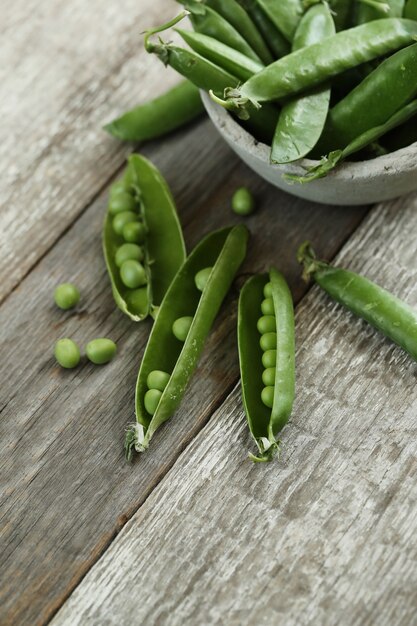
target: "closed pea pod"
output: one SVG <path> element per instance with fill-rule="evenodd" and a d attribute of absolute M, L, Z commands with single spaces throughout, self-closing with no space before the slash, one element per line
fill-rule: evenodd
<path fill-rule="evenodd" d="M 384 123 L 401 108 L 417 96 L 417 43 L 397 52 L 384 61 L 342 100 L 333 107 L 330 111 L 323 134 L 316 148 L 315 153 L 320 156 L 338 148 L 343 147 L 368 130 Z M 379 106 L 374 106 L 377 100 Z"/>
<path fill-rule="evenodd" d="M 252 77 L 238 89 L 232 88 L 224 104 L 225 108 L 241 110 L 246 108 L 249 103 L 271 102 L 306 91 L 349 69 L 376 58 L 391 53 L 412 43 L 417 35 L 417 25 L 415 21 L 398 18 L 389 18 L 382 20 L 378 20 L 343 31 L 325 39 L 321 42 L 296 51 L 273 63 Z"/>
<path fill-rule="evenodd" d="M 185 80 L 155 99 L 140 105 L 128 111 L 118 118 L 104 126 L 105 130 L 115 137 L 124 141 L 136 142 L 159 138 L 189 123 L 203 114 L 204 110 L 199 91 L 191 82 Z"/>
<path fill-rule="evenodd" d="M 181 2 L 190 13 L 189 17 L 195 31 L 202 34 L 212 37 L 225 44 L 237 50 L 248 57 L 256 61 L 262 61 L 256 53 L 250 46 L 245 39 L 234 27 L 234 26 L 225 19 L 218 13 L 205 4 L 191 0 L 185 0 Z"/>
<path fill-rule="evenodd" d="M 362 24 L 374 20 L 391 17 L 402 17 L 404 10 L 405 0 L 357 0 L 356 14 L 354 20 L 356 24 Z"/>
<path fill-rule="evenodd" d="M 103 233 L 103 250 L 115 300 L 120 309 L 135 321 L 140 321 L 150 314 L 154 314 L 162 300 L 174 275 L 185 259 L 185 248 L 180 225 L 172 196 L 166 183 L 157 169 L 146 159 L 138 155 L 134 155 L 129 158 L 129 163 L 122 181 L 125 189 L 135 200 L 137 212 L 132 214 L 137 221 L 126 221 L 121 229 L 119 224 L 115 227 L 114 220 L 122 217 L 124 213 L 119 213 L 113 218 L 110 212 L 107 213 Z M 123 236 L 126 227 L 139 224 L 143 236 L 133 235 L 126 240 Z M 127 242 L 133 240 L 143 242 L 143 247 Z"/>
<path fill-rule="evenodd" d="M 404 17 L 409 19 L 416 20 L 417 20 L 417 0 L 408 0 L 406 3 L 404 10 Z"/>
<path fill-rule="evenodd" d="M 161 305 L 152 330 L 139 371 L 136 390 L 136 423 L 127 431 L 125 447 L 129 459 L 134 449 L 140 452 L 146 450 L 153 435 L 159 426 L 173 415 L 180 403 L 197 363 L 208 334 L 223 300 L 246 253 L 248 233 L 243 225 L 214 232 L 203 239 L 191 253 L 175 277 Z M 169 379 L 157 402 L 157 394 L 149 394 L 150 374 L 160 370 L 169 375 Z M 193 319 L 184 343 L 179 343 L 172 331 L 173 323 L 182 317 L 192 315 Z M 196 287 L 195 278 L 208 262 L 212 268 L 210 276 L 202 292 Z"/>
<path fill-rule="evenodd" d="M 268 16 L 258 4 L 256 0 L 239 0 L 240 4 L 245 8 L 261 33 L 273 56 L 273 61 L 287 55 L 290 50 L 289 42 L 275 26 Z"/>
<path fill-rule="evenodd" d="M 191 31 L 187 31 L 177 28 L 176 30 L 190 47 L 196 52 L 202 56 L 235 76 L 242 81 L 246 80 L 264 67 L 262 63 L 254 60 L 248 57 L 211 37 Z"/>
<path fill-rule="evenodd" d="M 353 272 L 340 268 L 334 267 L 322 261 L 318 260 L 310 244 L 306 242 L 298 250 L 298 261 L 304 266 L 304 279 L 313 278 L 334 300 L 348 308 L 351 312 L 365 320 L 409 353 L 413 359 L 417 362 L 417 312 L 404 302 L 387 291 L 364 277 Z"/>
<path fill-rule="evenodd" d="M 205 4 L 217 12 L 231 24 L 242 36 L 264 64 L 268 64 L 274 60 L 261 34 L 252 20 L 250 16 L 240 4 L 235 0 L 203 0 Z"/>
<path fill-rule="evenodd" d="M 288 163 L 304 157 L 309 153 L 319 140 L 325 124 L 329 106 L 331 90 L 329 86 L 324 86 L 311 93 L 300 96 L 284 105 L 281 111 L 271 150 L 271 162 L 276 163 Z M 331 12 L 326 4 L 320 4 L 310 8 L 302 18 L 297 29 L 294 40 L 293 50 L 297 50 L 321 41 L 335 33 L 335 28 Z"/>
<path fill-rule="evenodd" d="M 277 436 L 290 417 L 294 400 L 295 386 L 295 358 L 294 315 L 292 299 L 287 283 L 281 274 L 272 268 L 269 273 L 252 277 L 244 286 L 240 294 L 238 320 L 238 341 L 243 401 L 250 431 L 259 448 L 259 456 L 250 455 L 253 461 L 269 461 L 279 446 Z M 262 315 L 262 303 L 265 297 L 273 299 L 275 327 L 275 349 L 262 349 L 262 334 L 260 342 L 259 335 L 265 328 L 259 328 L 259 320 Z"/>
<path fill-rule="evenodd" d="M 304 11 L 302 1 L 300 0 L 286 0 L 285 2 L 274 0 L 258 0 L 258 3 L 281 33 L 285 36 L 288 41 L 292 42 L 301 17 Z"/>

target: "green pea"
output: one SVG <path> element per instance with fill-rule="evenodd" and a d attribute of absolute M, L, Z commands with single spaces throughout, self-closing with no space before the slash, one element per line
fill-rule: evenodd
<path fill-rule="evenodd" d="M 274 397 L 274 387 L 272 386 L 267 386 L 262 390 L 261 397 L 262 401 L 268 408 L 272 408 L 273 407 Z"/>
<path fill-rule="evenodd" d="M 111 215 L 116 215 L 125 212 L 135 211 L 137 208 L 137 203 L 135 199 L 132 195 L 125 191 L 119 191 L 119 192 L 110 196 L 108 209 Z"/>
<path fill-rule="evenodd" d="M 262 375 L 262 380 L 265 386 L 274 386 L 275 383 L 276 367 L 270 367 L 266 369 L 265 369 Z"/>
<path fill-rule="evenodd" d="M 170 378 L 169 374 L 163 371 L 158 370 L 154 370 L 148 375 L 147 380 L 147 385 L 149 389 L 154 389 L 158 390 L 162 392 L 164 391 L 168 383 Z"/>
<path fill-rule="evenodd" d="M 131 290 L 125 294 L 125 299 L 130 311 L 131 310 L 134 313 L 140 313 L 147 309 L 148 305 L 148 292 L 147 287 L 143 287 Z"/>
<path fill-rule="evenodd" d="M 144 224 L 138 221 L 136 222 L 130 222 L 124 225 L 122 232 L 123 237 L 127 242 L 140 244 L 144 242 L 146 238 L 146 228 Z"/>
<path fill-rule="evenodd" d="M 199 271 L 195 276 L 195 282 L 196 286 L 199 291 L 203 291 L 206 285 L 213 268 L 212 267 L 208 267 Z"/>
<path fill-rule="evenodd" d="M 55 344 L 54 354 L 57 361 L 63 368 L 71 369 L 76 367 L 80 361 L 80 351 L 77 345 L 73 340 L 66 338 L 57 341 Z"/>
<path fill-rule="evenodd" d="M 260 345 L 262 350 L 265 351 L 272 350 L 276 350 L 277 344 L 277 336 L 276 332 L 269 332 L 267 333 L 262 335 L 260 339 Z"/>
<path fill-rule="evenodd" d="M 276 349 L 272 349 L 264 352 L 262 356 L 262 363 L 265 369 L 266 368 L 272 368 L 276 366 L 277 357 L 277 353 Z"/>
<path fill-rule="evenodd" d="M 76 286 L 70 283 L 63 283 L 56 287 L 54 294 L 54 299 L 57 306 L 63 310 L 67 310 L 75 307 L 79 301 L 80 297 L 80 293 Z"/>
<path fill-rule="evenodd" d="M 111 186 L 110 191 L 110 197 L 114 197 L 119 194 L 122 193 L 126 193 L 130 195 L 131 195 L 131 190 L 130 186 L 126 184 L 123 180 L 119 180 Z"/>
<path fill-rule="evenodd" d="M 116 265 L 120 268 L 123 263 L 128 260 L 135 260 L 141 262 L 144 258 L 144 253 L 141 247 L 133 243 L 126 243 L 121 246 L 118 249 L 115 256 L 115 261 Z"/>
<path fill-rule="evenodd" d="M 113 228 L 116 234 L 122 235 L 124 226 L 129 223 L 134 222 L 138 220 L 138 215 L 131 211 L 125 211 L 118 213 L 115 217 L 113 221 Z"/>
<path fill-rule="evenodd" d="M 147 277 L 146 272 L 142 264 L 135 260 L 126 260 L 122 265 L 120 269 L 120 276 L 123 283 L 127 288 L 135 289 L 146 284 L 147 282 Z"/>
<path fill-rule="evenodd" d="M 190 316 L 185 316 L 176 320 L 173 325 L 172 330 L 175 337 L 180 341 L 185 342 L 192 323 L 194 318 Z"/>
<path fill-rule="evenodd" d="M 267 282 L 265 286 L 263 291 L 265 299 L 266 298 L 272 298 L 272 284 L 271 282 Z"/>
<path fill-rule="evenodd" d="M 87 344 L 86 349 L 86 355 L 89 360 L 93 363 L 99 365 L 105 364 L 112 360 L 116 353 L 117 347 L 115 343 L 111 340 L 107 338 L 97 338 L 92 340 Z"/>
<path fill-rule="evenodd" d="M 258 321 L 257 325 L 258 331 L 262 334 L 271 333 L 276 332 L 276 320 L 275 316 L 270 315 L 266 315 L 261 317 Z"/>
<path fill-rule="evenodd" d="M 235 213 L 239 215 L 244 216 L 251 214 L 254 210 L 255 206 L 254 199 L 252 194 L 246 187 L 242 187 L 236 190 L 232 198 L 232 208 Z"/>
<path fill-rule="evenodd" d="M 263 315 L 275 315 L 275 310 L 273 301 L 272 296 L 268 298 L 264 299 L 261 304 L 261 308 Z"/>
<path fill-rule="evenodd" d="M 146 393 L 144 397 L 144 403 L 146 411 L 151 415 L 154 415 L 157 409 L 160 400 L 162 396 L 162 392 L 157 389 L 149 389 Z"/>

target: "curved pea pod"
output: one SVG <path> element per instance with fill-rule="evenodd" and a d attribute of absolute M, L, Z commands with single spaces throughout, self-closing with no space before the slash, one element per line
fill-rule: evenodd
<path fill-rule="evenodd" d="M 289 43 L 258 4 L 256 0 L 238 0 L 240 4 L 248 13 L 262 35 L 270 50 L 274 60 L 282 57 L 289 53 L 290 49 Z"/>
<path fill-rule="evenodd" d="M 340 32 L 320 42 L 293 52 L 285 57 L 274 62 L 252 77 L 238 89 L 231 88 L 223 105 L 232 110 L 241 110 L 250 104 L 275 101 L 310 90 L 349 69 L 400 49 L 413 43 L 417 35 L 417 25 L 415 21 L 401 18 L 389 18 L 374 21 Z"/>
<path fill-rule="evenodd" d="M 190 47 L 196 52 L 205 58 L 214 63 L 235 76 L 240 80 L 246 80 L 257 72 L 263 69 L 263 64 L 248 57 L 228 46 L 212 38 L 202 34 L 191 31 L 187 31 L 177 28 L 176 30 Z"/>
<path fill-rule="evenodd" d="M 134 449 L 139 452 L 146 450 L 156 430 L 173 415 L 179 405 L 196 366 L 209 332 L 236 273 L 246 254 L 248 231 L 243 225 L 217 231 L 204 238 L 191 253 L 175 277 L 161 305 L 149 339 L 139 371 L 136 389 L 136 423 L 129 428 L 126 437 L 125 446 L 127 457 L 130 458 Z M 147 382 L 150 374 L 158 370 L 168 374 L 168 381 L 157 402 L 153 416 L 148 412 L 144 402 L 148 387 Z M 172 330 L 175 322 L 193 317 L 184 343 L 178 340 Z M 195 280 L 197 274 L 207 267 L 213 268 L 201 291 L 197 288 Z"/>
<path fill-rule="evenodd" d="M 286 2 L 274 0 L 258 0 L 258 3 L 268 16 L 277 28 L 289 42 L 292 42 L 301 17 L 304 11 L 302 1 L 300 0 L 286 0 Z"/>
<path fill-rule="evenodd" d="M 417 0 L 408 0 L 406 3 L 404 10 L 404 17 L 409 19 L 416 20 L 417 20 Z"/>
<path fill-rule="evenodd" d="M 271 269 L 269 274 L 257 275 L 248 280 L 240 293 L 238 319 L 238 341 L 243 401 L 250 431 L 256 442 L 259 450 L 259 456 L 250 455 L 253 461 L 269 461 L 279 446 L 277 436 L 289 419 L 292 411 L 295 392 L 295 339 L 293 303 L 291 293 L 283 276 L 276 269 Z M 265 353 L 260 344 L 259 322 L 263 312 L 263 302 L 266 295 L 271 307 L 268 318 L 273 315 L 276 333 L 276 354 L 273 349 Z M 273 390 L 270 389 L 273 401 L 270 408 L 261 400 L 265 385 L 263 369 L 272 370 L 273 380 Z M 265 288 L 268 283 L 270 290 L 265 295 Z M 265 357 L 273 359 L 269 362 L 265 362 Z"/>
<path fill-rule="evenodd" d="M 118 307 L 134 321 L 141 321 L 150 314 L 154 316 L 173 278 L 186 257 L 186 252 L 181 228 L 172 196 L 167 184 L 158 170 L 146 159 L 139 155 L 132 155 L 128 160 L 128 166 L 121 183 L 127 189 L 131 190 L 140 217 L 146 228 L 146 235 L 143 244 L 144 266 L 147 278 L 147 284 L 141 288 L 140 297 L 135 297 L 137 292 L 127 287 L 122 281 L 120 269 L 116 263 L 116 252 L 126 242 L 123 236 L 115 232 L 113 224 L 114 216 L 108 211 L 106 215 L 103 232 L 103 251 L 115 301 Z"/>
<path fill-rule="evenodd" d="M 204 107 L 201 100 L 198 88 L 188 81 L 183 81 L 157 98 L 133 108 L 103 127 L 105 130 L 115 137 L 124 141 L 145 141 L 163 136 L 191 122 L 204 112 Z"/>
<path fill-rule="evenodd" d="M 304 157 L 312 150 L 319 140 L 326 122 L 330 101 L 331 89 L 326 85 L 313 92 L 302 95 L 284 105 L 281 111 L 271 150 L 271 162 L 280 164 L 292 162 Z M 295 36 L 293 46 L 294 51 L 321 41 L 335 33 L 334 22 L 328 5 L 320 4 L 311 7 L 305 14 L 299 23 Z"/>
<path fill-rule="evenodd" d="M 343 99 L 331 109 L 321 138 L 314 152 L 318 157 L 331 151 L 345 146 L 357 137 L 370 129 L 383 124 L 400 109 L 417 96 L 417 43 L 397 52 L 384 61 Z M 379 106 L 374 106 L 377 101 Z"/>
<path fill-rule="evenodd" d="M 190 12 L 189 18 L 195 31 L 214 38 L 231 47 L 237 50 L 256 61 L 260 61 L 259 57 L 235 27 L 209 6 L 200 2 L 193 0 L 181 0 L 181 4 Z"/>
<path fill-rule="evenodd" d="M 303 277 L 307 280 L 311 278 L 334 300 L 344 306 L 357 316 L 363 319 L 409 353 L 412 358 L 417 362 L 417 312 L 404 302 L 386 290 L 360 275 L 350 271 L 332 266 L 322 261 L 318 260 L 309 242 L 305 242 L 299 249 L 297 257 L 304 269 Z"/>
<path fill-rule="evenodd" d="M 264 64 L 268 64 L 274 60 L 269 50 L 267 45 L 258 29 L 248 13 L 236 0 L 203 0 L 204 3 L 221 15 L 239 32 Z"/>

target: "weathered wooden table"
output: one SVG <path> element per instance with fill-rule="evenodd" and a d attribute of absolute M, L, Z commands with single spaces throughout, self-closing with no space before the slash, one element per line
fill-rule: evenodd
<path fill-rule="evenodd" d="M 122 447 L 125 425 L 133 419 L 134 382 L 151 322 L 135 325 L 114 308 L 101 254 L 100 232 L 109 184 L 120 172 L 132 147 L 123 146 L 100 130 L 102 124 L 121 111 L 164 90 L 178 78 L 142 51 L 140 32 L 178 9 L 170 0 L 107 2 L 76 0 L 15 0 L 2 15 L 0 117 L 2 121 L 1 162 L 0 272 L 1 392 L 1 624 L 106 625 L 350 625 L 388 626 L 417 624 L 416 509 L 417 490 L 416 471 L 417 366 L 400 350 L 332 303 L 321 293 L 302 284 L 294 257 L 297 244 L 309 237 L 323 256 L 364 273 L 417 306 L 417 195 L 371 208 L 337 208 L 309 204 L 272 189 L 243 166 L 223 143 L 207 120 L 141 150 L 161 168 L 175 194 L 189 249 L 210 229 L 238 221 L 229 208 L 232 191 L 244 182 L 255 191 L 260 209 L 247 223 L 252 233 L 249 256 L 212 332 L 197 373 L 176 417 L 154 437 L 151 450 L 131 465 L 125 464 Z M 246 456 L 251 443 L 240 400 L 235 335 L 237 289 L 247 275 L 275 263 L 287 274 L 297 303 L 298 393 L 293 418 L 284 431 L 281 458 L 270 465 L 252 465 Z M 52 356 L 54 340 L 71 335 L 81 344 L 99 335 L 112 337 L 119 345 L 118 359 L 102 369 L 86 364 L 70 372 L 58 368 Z M 52 302 L 53 287 L 66 279 L 74 281 L 82 290 L 82 306 L 74 313 L 59 312 Z"/>

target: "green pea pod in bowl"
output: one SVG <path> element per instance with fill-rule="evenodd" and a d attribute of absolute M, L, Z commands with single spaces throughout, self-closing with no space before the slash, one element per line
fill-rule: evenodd
<path fill-rule="evenodd" d="M 154 316 L 173 278 L 187 256 L 181 228 L 172 195 L 166 182 L 155 166 L 142 156 L 133 154 L 128 161 L 128 166 L 123 177 L 112 186 L 103 231 L 103 251 L 115 301 L 118 307 L 134 321 L 141 321 L 149 315 Z"/>

